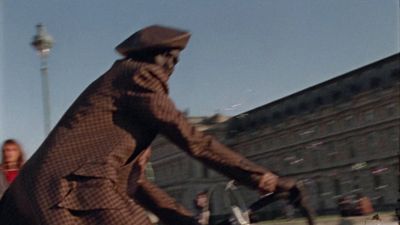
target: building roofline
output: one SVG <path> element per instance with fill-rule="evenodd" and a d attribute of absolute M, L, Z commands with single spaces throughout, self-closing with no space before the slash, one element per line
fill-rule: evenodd
<path fill-rule="evenodd" d="M 309 87 L 289 95 L 283 97 L 255 108 L 242 113 L 236 115 L 231 118 L 231 119 L 236 118 L 241 115 L 246 114 L 252 113 L 263 110 L 274 105 L 276 105 L 290 98 L 297 97 L 295 96 L 300 96 L 305 93 L 309 92 L 336 82 L 340 80 L 344 79 L 357 73 L 360 73 L 371 68 L 371 67 L 375 67 L 375 66 L 386 62 L 395 60 L 397 57 L 399 61 L 400 59 L 400 53 L 396 53 L 392 55 L 379 60 L 374 62 L 358 68 L 332 78 L 325 81 Z"/>

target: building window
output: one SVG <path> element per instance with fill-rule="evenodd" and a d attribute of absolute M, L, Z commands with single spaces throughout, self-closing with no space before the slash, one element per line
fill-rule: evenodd
<path fill-rule="evenodd" d="M 347 145 L 349 156 L 350 158 L 354 158 L 356 157 L 356 153 L 353 141 L 349 140 L 347 143 Z"/>
<path fill-rule="evenodd" d="M 266 151 L 270 149 L 272 146 L 271 147 L 271 143 L 270 139 L 265 139 L 267 140 L 263 140 L 265 141 L 261 144 L 263 149 Z"/>
<path fill-rule="evenodd" d="M 312 162 L 314 167 L 318 167 L 319 165 L 320 160 L 319 155 L 319 154 L 318 150 L 314 150 L 312 151 L 311 152 L 312 158 Z"/>
<path fill-rule="evenodd" d="M 318 208 L 321 210 L 323 210 L 325 207 L 324 197 L 323 195 L 324 191 L 323 189 L 323 185 L 322 181 L 318 181 L 317 184 L 317 192 L 319 201 L 318 202 L 318 206 L 319 204 Z"/>
<path fill-rule="evenodd" d="M 387 106 L 386 107 L 386 116 L 390 117 L 394 116 L 396 112 L 396 108 L 395 104 L 391 104 Z"/>
<path fill-rule="evenodd" d="M 202 169 L 202 177 L 204 178 L 208 178 L 209 176 L 209 169 L 208 171 L 207 167 L 203 166 Z"/>
<path fill-rule="evenodd" d="M 318 181 L 317 184 L 317 190 L 318 196 L 321 196 L 322 195 L 324 191 L 323 190 L 323 185 L 321 181 Z"/>
<path fill-rule="evenodd" d="M 335 121 L 331 121 L 327 123 L 326 130 L 327 128 L 327 133 L 332 133 L 334 131 L 334 127 Z"/>
<path fill-rule="evenodd" d="M 324 210 L 325 208 L 325 202 L 323 198 L 322 197 L 319 201 L 319 207 L 318 205 L 319 210 Z"/>
<path fill-rule="evenodd" d="M 331 143 L 328 143 L 327 148 L 327 153 L 329 157 L 331 163 L 335 163 L 337 159 L 337 150 L 335 149 L 335 145 L 332 141 Z"/>
<path fill-rule="evenodd" d="M 276 147 L 277 144 L 275 138 L 270 136 L 267 141 L 266 145 L 268 145 L 268 149 L 272 149 L 272 148 Z"/>
<path fill-rule="evenodd" d="M 284 159 L 285 165 L 287 169 L 291 169 L 292 163 L 295 159 L 296 158 L 295 156 L 290 154 L 290 155 L 285 156 Z"/>
<path fill-rule="evenodd" d="M 391 128 L 388 132 L 389 141 L 395 144 L 397 144 L 399 140 L 399 132 L 398 128 Z"/>
<path fill-rule="evenodd" d="M 287 136 L 285 135 L 281 135 L 279 138 L 281 145 L 286 145 L 287 144 L 286 140 L 287 142 Z"/>
<path fill-rule="evenodd" d="M 279 164 L 280 166 L 281 162 L 279 162 L 277 157 L 273 155 L 273 156 L 268 157 L 270 158 L 270 160 L 268 163 L 267 161 L 265 165 L 268 169 L 269 168 L 272 170 L 278 171 L 279 169 Z"/>
<path fill-rule="evenodd" d="M 380 78 L 376 77 L 372 77 L 370 80 L 370 87 L 372 88 L 376 88 L 380 86 L 382 82 L 382 80 Z"/>
<path fill-rule="evenodd" d="M 324 102 L 322 97 L 318 97 L 314 99 L 314 104 L 317 106 L 323 105 Z"/>
<path fill-rule="evenodd" d="M 354 117 L 351 115 L 347 116 L 344 118 L 344 127 L 346 128 L 350 128 L 354 126 Z"/>
<path fill-rule="evenodd" d="M 282 117 L 281 113 L 278 111 L 277 111 L 273 113 L 272 116 L 274 120 L 280 120 Z"/>
<path fill-rule="evenodd" d="M 303 102 L 301 102 L 298 107 L 298 111 L 300 112 L 304 112 L 308 110 L 308 106 L 307 103 Z"/>
<path fill-rule="evenodd" d="M 341 187 L 339 179 L 335 178 L 334 181 L 334 187 L 335 195 L 340 195 L 341 193 Z"/>
<path fill-rule="evenodd" d="M 290 116 L 294 115 L 294 109 L 292 107 L 288 107 L 285 109 L 285 113 L 289 116 Z"/>
<path fill-rule="evenodd" d="M 375 175 L 373 176 L 374 178 L 373 177 L 374 183 L 374 187 L 375 189 L 379 188 L 382 184 L 382 181 L 380 176 L 379 175 Z"/>
<path fill-rule="evenodd" d="M 350 84 L 350 89 L 353 94 L 357 94 L 361 92 L 362 88 L 359 84 L 352 84 L 351 86 Z"/>
<path fill-rule="evenodd" d="M 304 159 L 302 155 L 303 149 L 298 149 L 297 151 L 296 149 L 295 155 L 295 159 L 290 163 L 293 165 L 297 166 L 298 169 L 301 169 L 303 167 Z"/>
<path fill-rule="evenodd" d="M 386 129 L 385 135 L 383 135 L 382 141 L 385 145 L 385 149 L 391 154 L 398 153 L 399 149 L 399 131 L 397 127 L 394 127 L 387 130 Z"/>
<path fill-rule="evenodd" d="M 335 91 L 332 93 L 332 97 L 334 101 L 335 101 L 339 100 L 342 95 L 340 91 Z"/>
<path fill-rule="evenodd" d="M 385 201 L 384 202 L 384 197 L 382 196 L 378 196 L 377 201 L 377 205 L 381 206 L 384 205 Z"/>
<path fill-rule="evenodd" d="M 296 139 L 294 135 L 292 134 L 294 133 L 288 133 L 286 139 L 287 137 L 287 143 L 293 143 Z"/>
<path fill-rule="evenodd" d="M 393 69 L 391 72 L 391 78 L 396 81 L 399 79 L 400 74 L 400 70 L 398 67 L 397 69 Z"/>
<path fill-rule="evenodd" d="M 370 152 L 374 153 L 374 152 L 378 150 L 377 147 L 377 143 L 376 132 L 373 132 L 367 135 L 367 143 L 368 143 L 367 145 L 370 150 Z"/>
<path fill-rule="evenodd" d="M 353 179 L 353 191 L 358 191 L 360 187 L 358 183 L 359 183 L 359 177 L 358 176 L 354 176 Z"/>
<path fill-rule="evenodd" d="M 283 145 L 282 140 L 282 136 L 279 136 L 275 138 L 275 142 L 274 142 L 276 147 L 279 147 Z"/>
<path fill-rule="evenodd" d="M 365 122 L 370 122 L 374 120 L 374 112 L 373 110 L 369 110 L 364 113 L 364 118 Z"/>
<path fill-rule="evenodd" d="M 317 130 L 317 126 L 312 126 L 314 127 L 310 127 L 310 128 L 298 131 L 298 137 L 301 139 L 310 137 L 314 135 Z"/>
<path fill-rule="evenodd" d="M 263 150 L 259 148 L 261 147 L 257 144 L 253 144 L 250 148 L 250 150 L 249 154 L 253 154 L 256 153 L 256 152 L 261 150 L 261 151 Z"/>

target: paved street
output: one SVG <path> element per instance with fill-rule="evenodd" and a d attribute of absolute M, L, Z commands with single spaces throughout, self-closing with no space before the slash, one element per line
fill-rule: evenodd
<path fill-rule="evenodd" d="M 393 214 L 388 213 L 384 213 L 386 214 L 380 214 L 381 220 L 383 221 L 377 221 L 371 220 L 369 219 L 373 216 L 363 217 L 354 217 L 342 218 L 337 216 L 333 216 L 321 217 L 317 218 L 317 225 L 397 225 L 400 223 L 393 221 L 392 222 Z M 270 221 L 258 223 L 258 225 L 304 225 L 306 224 L 304 220 L 300 219 L 295 219 L 297 220 L 280 220 Z"/>

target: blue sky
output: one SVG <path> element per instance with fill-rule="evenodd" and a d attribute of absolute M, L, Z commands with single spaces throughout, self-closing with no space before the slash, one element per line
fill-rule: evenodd
<path fill-rule="evenodd" d="M 4 136 L 3 129 L 3 109 L 4 111 L 3 105 L 4 99 L 3 101 L 4 94 L 3 75 L 3 55 L 2 57 L 4 47 L 3 46 L 3 14 L 4 16 L 3 9 L 3 3 L 4 2 L 0 1 L 0 107 L 0 137 L 2 137 Z"/>
<path fill-rule="evenodd" d="M 89 83 L 106 71 L 119 56 L 113 50 L 116 45 L 138 29 L 155 23 L 169 25 L 190 30 L 193 36 L 170 82 L 171 95 L 180 109 L 190 108 L 191 115 L 210 115 L 218 112 L 229 115 L 234 115 L 269 102 L 395 53 L 399 52 L 399 2 L 395 0 L 330 0 L 326 1 L 310 0 L 201 0 L 136 1 L 128 0 L 67 0 L 22 1 L 0 0 L 0 60 L 1 104 L 0 139 L 12 137 L 22 141 L 29 156 L 44 140 L 39 65 L 39 59 L 29 44 L 35 32 L 35 25 L 40 22 L 44 23 L 56 42 L 50 56 L 49 65 L 52 125 L 56 123 L 72 102 Z"/>

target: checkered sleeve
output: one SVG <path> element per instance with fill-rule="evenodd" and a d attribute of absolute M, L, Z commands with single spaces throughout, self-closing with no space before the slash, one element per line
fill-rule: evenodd
<path fill-rule="evenodd" d="M 172 225 L 199 225 L 189 211 L 179 204 L 163 190 L 143 177 L 138 182 L 139 185 L 134 197 L 144 206 L 160 218 L 165 224 Z"/>
<path fill-rule="evenodd" d="M 231 150 L 219 142 L 214 138 L 199 131 L 192 125 L 188 121 L 182 113 L 176 109 L 175 105 L 169 97 L 165 94 L 152 94 L 137 96 L 134 98 L 133 111 L 141 117 L 146 124 L 150 124 L 158 129 L 160 133 L 167 137 L 171 141 L 186 152 L 191 156 L 212 168 L 239 182 L 251 187 L 256 188 L 260 178 L 267 170 L 251 162 L 239 154 Z"/>

